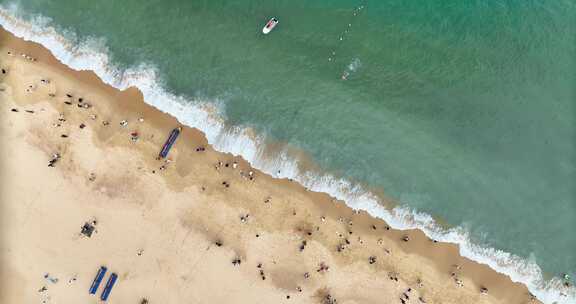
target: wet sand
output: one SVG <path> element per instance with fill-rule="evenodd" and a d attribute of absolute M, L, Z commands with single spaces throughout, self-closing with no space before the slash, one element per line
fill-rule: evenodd
<path fill-rule="evenodd" d="M 356 213 L 344 204 L 322 193 L 314 193 L 291 181 L 275 179 L 254 169 L 239 157 L 214 151 L 200 131 L 185 126 L 169 155 L 169 161 L 157 160 L 158 153 L 171 130 L 180 125 L 174 118 L 147 105 L 136 88 L 120 91 L 104 84 L 94 73 L 73 71 L 60 63 L 43 46 L 21 40 L 2 30 L 0 36 L 0 105 L 0 144 L 1 150 L 0 233 L 0 303 L 97 303 L 103 284 L 95 297 L 87 292 L 98 268 L 103 265 L 120 276 L 109 298 L 110 303 L 172 303 L 330 303 L 410 303 L 532 303 L 527 288 L 485 266 L 461 257 L 456 245 L 433 242 L 418 230 L 400 231 L 387 229 L 387 224 L 362 212 Z M 95 232 L 89 237 L 80 233 L 82 225 L 94 222 Z M 60 155 L 53 167 L 47 166 L 54 153 Z"/>

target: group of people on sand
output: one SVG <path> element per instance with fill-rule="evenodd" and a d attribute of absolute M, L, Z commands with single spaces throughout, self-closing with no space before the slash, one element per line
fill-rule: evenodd
<path fill-rule="evenodd" d="M 21 57 L 22 57 L 27 60 L 34 62 L 37 61 L 37 58 L 33 57 L 28 54 L 24 53 L 20 53 Z M 11 51 L 7 51 L 7 55 L 10 56 L 14 56 L 14 53 Z"/>
<path fill-rule="evenodd" d="M 228 162 L 225 163 L 219 160 L 214 166 L 215 170 L 218 171 L 223 168 L 227 168 L 236 169 L 239 167 L 239 163 L 236 161 L 230 162 L 232 163 Z M 240 177 L 247 180 L 254 181 L 255 177 L 254 171 L 252 170 L 247 171 L 249 172 L 243 172 L 245 171 L 241 170 L 239 172 Z M 222 183 L 226 188 L 230 187 L 230 183 L 226 181 Z M 201 147 L 202 148 L 197 148 L 196 151 L 199 152 L 205 151 L 205 148 Z"/>
<path fill-rule="evenodd" d="M 353 234 L 352 227 L 353 225 L 352 220 L 346 220 L 343 218 L 339 218 L 340 222 L 347 226 L 346 233 L 337 233 L 342 240 L 336 248 L 337 252 L 341 252 L 350 246 Z M 64 103 L 71 106 L 76 101 L 78 108 L 89 109 L 93 106 L 82 97 L 76 98 L 70 93 L 66 94 L 67 99 Z M 229 162 L 218 161 L 214 167 L 218 171 L 224 168 L 229 168 L 235 170 L 241 167 L 236 160 Z M 455 264 L 454 269 L 450 274 L 455 283 L 459 287 L 464 287 L 464 282 L 459 278 L 458 273 L 461 269 L 461 266 Z M 400 302 L 404 304 L 408 302 L 412 296 L 413 289 L 410 287 L 400 295 Z M 250 180 L 254 180 L 254 171 L 250 170 L 246 171 L 240 170 L 239 173 L 242 178 Z M 321 274 L 329 271 L 330 267 L 324 262 L 319 262 L 316 272 Z M 60 153 L 53 153 L 47 166 L 52 167 L 61 159 Z M 308 240 L 301 240 L 298 246 L 298 251 L 303 252 L 308 245 Z M 323 299 L 323 303 L 336 303 L 336 299 L 328 293 Z M 53 125 L 60 127 L 66 120 L 64 113 L 60 113 L 58 117 L 58 122 Z M 266 281 L 266 276 L 261 262 L 257 267 L 261 279 Z M 390 280 L 397 282 L 399 281 L 399 274 L 391 271 L 388 275 Z M 140 135 L 137 131 L 130 132 L 130 140 L 136 142 Z M 376 255 L 370 255 L 367 262 L 371 265 L 377 263 L 378 259 Z M 247 223 L 250 216 L 249 212 L 240 216 L 241 223 Z M 232 260 L 233 266 L 240 266 L 242 262 L 241 258 L 237 257 Z M 160 168 L 161 171 L 166 169 L 171 160 L 166 159 Z M 128 127 L 128 120 L 124 119 L 118 123 L 123 128 Z M 484 286 L 480 286 L 480 294 L 487 294 L 489 289 Z M 44 78 L 39 81 L 43 85 L 51 84 L 50 79 Z M 410 236 L 406 234 L 400 239 L 404 242 L 410 242 Z M 32 61 L 36 61 L 36 59 L 26 54 L 20 54 L 26 59 Z M 206 151 L 205 146 L 200 146 L 195 149 L 197 153 Z M 28 92 L 34 91 L 37 87 L 33 84 L 27 87 Z M 417 283 L 417 288 L 423 288 L 422 280 L 418 279 Z M 270 205 L 271 201 L 271 197 L 266 197 L 263 202 Z M 221 184 L 228 189 L 230 186 L 230 182 L 225 181 Z M 102 126 L 109 126 L 110 122 L 106 120 L 102 120 Z M 310 272 L 304 272 L 304 279 L 310 279 Z M 417 296 L 420 303 L 427 303 L 422 296 Z M 97 120 L 97 115 L 92 113 L 89 117 L 93 120 Z M 89 177 L 89 181 L 94 181 L 95 176 L 92 172 Z M 320 219 L 323 224 L 328 220 L 323 215 Z M 215 241 L 216 246 L 220 247 L 223 245 L 221 241 Z M 78 128 L 82 129 L 87 126 L 82 122 Z M 364 244 L 359 235 L 357 239 L 359 244 Z M 565 286 L 569 287 L 568 279 L 565 277 Z M 6 74 L 8 69 L 2 68 L 2 74 Z M 383 239 L 378 239 L 377 244 L 382 245 Z M 306 235 L 311 236 L 313 231 L 308 230 Z M 372 231 L 377 229 L 376 225 L 371 225 Z M 56 97 L 55 93 L 50 93 L 49 97 Z M 302 288 L 298 286 L 297 291 L 302 293 Z M 385 226 L 385 230 L 390 230 L 390 226 Z M 390 254 L 390 250 L 385 248 L 385 252 Z M 138 120 L 143 123 L 143 117 Z M 17 109 L 12 109 L 13 112 L 17 112 Z M 532 295 L 533 300 L 537 299 Z M 347 79 L 344 75 L 342 79 Z M 316 230 L 320 230 L 317 225 Z M 292 214 L 296 215 L 295 210 Z M 12 56 L 11 52 L 7 52 Z M 141 303 L 148 302 L 146 300 Z M 140 250 L 138 255 L 141 255 Z"/>

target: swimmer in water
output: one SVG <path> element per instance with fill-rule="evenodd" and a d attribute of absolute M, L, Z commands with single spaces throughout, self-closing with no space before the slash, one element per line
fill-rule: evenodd
<path fill-rule="evenodd" d="M 348 75 L 349 77 L 349 73 L 348 71 L 344 71 L 341 76 L 342 81 L 343 80 L 347 80 Z"/>

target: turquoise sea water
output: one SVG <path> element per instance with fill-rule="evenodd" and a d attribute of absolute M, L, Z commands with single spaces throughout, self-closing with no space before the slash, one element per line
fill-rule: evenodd
<path fill-rule="evenodd" d="M 576 45 L 576 5 L 574 1 L 491 0 L 429 1 L 382 0 L 378 1 L 326 0 L 304 1 L 235 1 L 157 0 L 91 1 L 37 0 L 15 1 L 0 0 L 2 7 L 16 4 L 27 19 L 39 14 L 51 19 L 47 24 L 79 43 L 89 37 L 103 39 L 114 64 L 125 69 L 145 63 L 154 66 L 167 90 L 186 97 L 213 102 L 220 107 L 228 125 L 249 126 L 270 139 L 291 144 L 309 153 L 314 161 L 327 172 L 382 191 L 403 205 L 434 216 L 452 226 L 461 226 L 470 231 L 473 243 L 492 247 L 536 262 L 548 276 L 569 273 L 576 277 Z M 261 35 L 261 28 L 272 15 L 281 21 L 271 35 Z"/>

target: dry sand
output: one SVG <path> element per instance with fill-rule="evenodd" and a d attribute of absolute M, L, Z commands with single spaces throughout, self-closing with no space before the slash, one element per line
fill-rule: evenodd
<path fill-rule="evenodd" d="M 96 303 L 109 273 L 114 272 L 119 276 L 108 303 L 140 303 L 145 298 L 150 303 L 320 303 L 387 303 L 532 303 L 527 289 L 485 266 L 459 256 L 457 245 L 432 242 L 419 231 L 389 231 L 386 224 L 363 213 L 357 213 L 325 194 L 310 192 L 292 181 L 275 179 L 252 168 L 240 158 L 214 151 L 200 131 L 186 127 L 169 155 L 170 163 L 155 159 L 170 130 L 180 125 L 175 119 L 145 104 L 139 91 L 133 88 L 122 92 L 103 84 L 92 72 L 75 72 L 60 63 L 43 47 L 16 38 L 1 29 L 0 38 L 0 89 L 0 303 Z M 88 294 L 88 288 L 101 264 L 109 268 L 107 275 L 96 296 Z M 82 224 L 96 220 L 96 230 L 90 238 L 80 233 Z M 48 163 L 55 152 L 62 157 L 50 168 Z M 131 132 L 138 132 L 138 141 L 131 141 Z M 482 287 L 489 289 L 487 295 L 480 292 Z M 120 126 L 121 120 L 127 120 L 128 126 Z M 233 259 L 240 259 L 240 265 L 233 265 Z M 246 178 L 252 170 L 254 179 Z M 322 264 L 329 269 L 319 271 Z"/>

